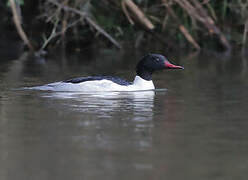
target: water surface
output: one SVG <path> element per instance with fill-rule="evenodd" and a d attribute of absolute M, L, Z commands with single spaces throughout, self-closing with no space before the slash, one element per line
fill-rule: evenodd
<path fill-rule="evenodd" d="M 52 56 L 41 60 L 31 58 L 25 55 L 18 59 L 5 61 L 0 59 L 0 180 L 40 180 L 49 179 L 53 180 L 84 179 L 104 179 L 108 180 L 125 179 L 168 179 L 172 180 L 213 179 L 220 180 L 247 179 L 248 157 L 248 123 L 247 119 L 248 91 L 247 57 L 236 54 L 229 57 L 212 55 L 169 55 L 173 61 L 186 67 L 184 71 L 164 71 L 153 75 L 154 84 L 160 91 L 135 92 L 81 93 L 34 91 L 16 90 L 16 88 L 40 85 L 79 76 L 98 75 L 113 75 L 132 80 L 135 74 L 133 70 L 138 59 L 143 53 L 102 51 L 91 54 L 75 54 L 67 56 L 61 55 Z"/>

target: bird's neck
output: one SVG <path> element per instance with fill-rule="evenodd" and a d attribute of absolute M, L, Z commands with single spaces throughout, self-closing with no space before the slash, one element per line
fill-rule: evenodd
<path fill-rule="evenodd" d="M 143 69 L 138 69 L 136 72 L 137 76 L 139 76 L 143 79 L 148 81 L 152 80 L 152 71 L 149 71 L 142 68 Z"/>

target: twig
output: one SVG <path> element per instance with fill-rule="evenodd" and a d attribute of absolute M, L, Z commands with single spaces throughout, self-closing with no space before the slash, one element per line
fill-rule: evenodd
<path fill-rule="evenodd" d="M 64 41 L 65 35 L 65 34 L 67 27 L 66 29 L 68 22 L 67 21 L 69 14 L 67 13 L 63 16 L 62 25 L 62 38 Z M 64 0 L 63 4 L 68 5 L 68 1 L 70 0 Z"/>
<path fill-rule="evenodd" d="M 58 20 L 56 20 L 55 24 L 49 37 L 46 39 L 46 37 L 44 37 L 45 42 L 43 44 L 39 51 L 39 52 L 45 49 L 45 48 L 52 39 L 57 35 L 56 30 L 58 24 Z"/>
<path fill-rule="evenodd" d="M 122 48 L 120 44 L 110 35 L 98 25 L 90 18 L 87 16 L 86 15 L 85 19 L 90 25 L 94 27 L 97 31 L 103 35 L 108 39 L 110 39 L 108 40 L 114 44 L 114 45 L 120 49 Z"/>
<path fill-rule="evenodd" d="M 57 26 L 58 22 L 58 19 L 55 23 L 55 25 L 50 35 L 46 40 L 45 38 L 45 41 L 39 51 L 41 51 L 39 52 L 43 51 L 51 40 L 60 35 L 63 35 L 67 30 L 75 25 L 79 22 L 82 21 L 82 18 L 79 19 L 72 23 L 68 25 L 67 26 L 64 30 L 63 28 L 62 31 L 56 33 Z"/>
<path fill-rule="evenodd" d="M 130 16 L 127 10 L 126 5 L 124 0 L 121 2 L 121 6 L 124 13 L 128 20 L 131 25 L 134 25 L 134 22 Z"/>
<path fill-rule="evenodd" d="M 246 42 L 247 37 L 248 27 L 248 18 L 245 23 L 244 28 L 243 38 L 242 43 L 244 47 Z"/>
<path fill-rule="evenodd" d="M 168 13 L 167 13 L 164 18 L 162 24 L 162 31 L 166 31 L 165 30 L 167 24 L 167 20 L 168 22 L 169 17 Z"/>

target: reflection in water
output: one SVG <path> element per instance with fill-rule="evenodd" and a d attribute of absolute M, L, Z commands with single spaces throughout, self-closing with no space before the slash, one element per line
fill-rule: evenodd
<path fill-rule="evenodd" d="M 92 93 L 78 92 L 53 92 L 41 93 L 41 97 L 49 98 L 54 99 L 69 100 L 64 102 L 65 107 L 74 111 L 85 112 L 92 112 L 96 114 L 106 112 L 110 113 L 115 111 L 117 109 L 122 109 L 123 111 L 128 110 L 131 108 L 135 109 L 136 111 L 145 112 L 151 112 L 152 110 L 155 91 L 137 91 L 135 92 L 96 92 Z"/>
<path fill-rule="evenodd" d="M 129 130 L 132 134 L 136 134 L 140 137 L 133 142 L 140 148 L 146 148 L 151 146 L 151 139 L 150 135 L 144 136 L 139 136 L 141 132 L 147 134 L 153 126 L 153 113 L 154 99 L 155 91 L 137 91 L 135 92 L 108 92 L 90 93 L 72 92 L 47 92 L 45 93 L 41 92 L 41 97 L 50 99 L 49 101 L 53 100 L 56 104 L 53 104 L 54 108 L 60 107 L 60 110 L 73 113 L 82 114 L 82 119 L 78 122 L 78 126 L 86 128 L 87 127 L 94 127 L 98 129 L 102 129 L 106 126 L 113 128 L 116 125 L 125 127 L 130 128 Z M 111 132 L 108 131 L 103 134 L 101 133 L 96 135 L 97 146 L 103 148 L 115 148 L 119 141 L 115 139 L 111 141 Z M 89 138 L 89 134 L 83 135 L 79 137 L 73 137 L 72 141 L 77 141 L 83 138 L 87 147 L 92 143 L 92 139 L 89 141 L 85 140 Z M 97 138 L 102 137 L 99 139 Z"/>
<path fill-rule="evenodd" d="M 107 124 L 115 123 L 120 123 L 124 126 L 134 125 L 135 123 L 134 131 L 138 132 L 153 127 L 153 104 L 155 92 L 153 91 L 138 91 L 136 92 L 108 92 L 90 93 L 86 93 L 56 92 L 52 92 L 42 93 L 41 96 L 49 99 L 58 100 L 57 103 L 62 104 L 62 107 L 57 104 L 53 107 L 60 107 L 69 111 L 74 112 L 81 113 L 85 116 L 94 116 L 94 118 L 86 118 L 79 122 L 81 126 L 93 125 L 92 123 L 99 128 L 101 128 L 102 124 L 97 118 L 102 118 L 100 119 L 106 120 Z M 150 137 L 144 137 L 140 140 L 140 144 L 144 144 L 148 145 L 151 144 Z M 109 140 L 105 140 L 105 144 L 108 145 Z M 103 138 L 99 144 L 103 143 L 104 139 Z"/>

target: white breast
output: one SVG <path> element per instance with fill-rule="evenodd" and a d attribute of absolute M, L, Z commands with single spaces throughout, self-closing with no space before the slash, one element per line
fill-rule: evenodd
<path fill-rule="evenodd" d="M 136 76 L 134 80 L 132 85 L 128 86 L 127 87 L 131 89 L 133 89 L 133 91 L 144 90 L 151 90 L 155 89 L 154 85 L 152 81 L 153 80 L 148 81 L 143 79 L 139 76 Z"/>
<path fill-rule="evenodd" d="M 42 90 L 61 91 L 94 91 L 136 91 L 147 90 L 151 90 L 155 89 L 153 82 L 145 80 L 138 76 L 136 76 L 134 80 L 133 84 L 126 86 L 124 85 L 120 85 L 109 80 L 104 80 L 106 79 L 93 81 L 88 81 L 80 83 L 73 83 L 57 82 L 41 86 L 37 86 L 28 89 Z"/>

